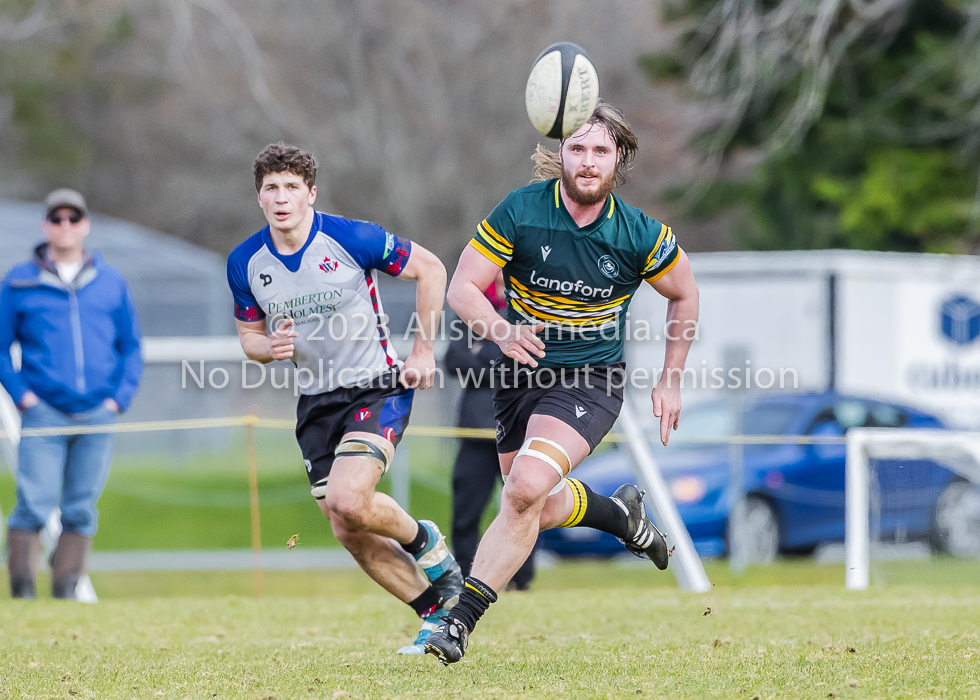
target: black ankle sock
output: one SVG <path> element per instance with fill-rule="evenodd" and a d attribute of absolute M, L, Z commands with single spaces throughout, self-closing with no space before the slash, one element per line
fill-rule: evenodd
<path fill-rule="evenodd" d="M 496 602 L 498 596 L 489 586 L 472 577 L 467 577 L 464 582 L 464 586 L 458 602 L 452 609 L 452 616 L 462 622 L 471 633 L 490 604 Z"/>
<path fill-rule="evenodd" d="M 441 597 L 433 586 L 431 585 L 418 597 L 408 603 L 419 616 L 423 617 L 431 613 L 441 602 Z"/>
<path fill-rule="evenodd" d="M 567 481 L 572 491 L 574 503 L 572 513 L 569 518 L 561 527 L 591 527 L 613 535 L 621 539 L 627 537 L 628 521 L 626 512 L 615 502 L 609 498 L 595 493 L 588 485 L 568 477 Z"/>
<path fill-rule="evenodd" d="M 413 541 L 405 544 L 401 544 L 402 548 L 409 553 L 413 555 L 416 555 L 420 553 L 428 543 L 428 533 L 421 523 L 418 523 L 418 531 Z"/>

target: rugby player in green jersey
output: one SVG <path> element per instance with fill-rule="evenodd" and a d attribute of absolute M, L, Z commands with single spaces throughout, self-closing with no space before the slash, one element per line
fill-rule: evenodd
<path fill-rule="evenodd" d="M 693 336 L 698 314 L 698 289 L 686 255 L 678 246 L 670 228 L 625 203 L 612 192 L 637 153 L 637 139 L 620 111 L 600 101 L 590 121 L 561 143 L 558 154 L 539 148 L 535 154 L 535 183 L 511 192 L 478 227 L 477 234 L 462 254 L 447 296 L 451 306 L 475 333 L 495 341 L 503 355 L 495 362 L 493 380 L 498 452 L 505 481 L 499 514 L 483 537 L 459 601 L 424 647 L 446 664 L 461 660 L 475 624 L 531 552 L 539 531 L 553 527 L 594 527 L 619 537 L 633 554 L 649 557 L 661 570 L 668 566 L 666 540 L 647 517 L 639 489 L 626 483 L 609 498 L 594 493 L 585 483 L 567 477 L 613 427 L 622 405 L 626 378 L 622 359 L 626 308 L 635 291 L 644 280 L 668 300 L 666 353 L 663 375 L 652 391 L 653 413 L 659 418 L 663 445 L 677 426 L 681 408 L 679 380 Z M 499 316 L 483 293 L 502 269 L 508 297 L 506 320 Z"/>

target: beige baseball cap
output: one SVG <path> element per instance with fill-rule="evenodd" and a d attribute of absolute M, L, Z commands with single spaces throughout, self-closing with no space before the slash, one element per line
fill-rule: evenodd
<path fill-rule="evenodd" d="M 53 191 L 48 194 L 45 199 L 45 217 L 48 217 L 53 212 L 62 207 L 70 207 L 79 211 L 84 218 L 88 216 L 87 206 L 84 197 L 78 192 L 72 189 L 66 188 L 61 188 Z"/>

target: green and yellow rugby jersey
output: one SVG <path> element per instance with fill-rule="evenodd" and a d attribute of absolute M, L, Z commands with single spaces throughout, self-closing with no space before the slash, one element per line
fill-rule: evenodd
<path fill-rule="evenodd" d="M 508 300 L 506 319 L 513 323 L 546 323 L 540 336 L 545 342 L 546 357 L 538 361 L 544 367 L 578 367 L 616 362 L 622 358 L 626 309 L 641 281 L 655 282 L 677 263 L 679 251 L 671 229 L 611 194 L 601 215 L 587 227 L 579 228 L 561 200 L 558 178 L 513 190 L 479 225 L 470 245 L 503 270 Z"/>

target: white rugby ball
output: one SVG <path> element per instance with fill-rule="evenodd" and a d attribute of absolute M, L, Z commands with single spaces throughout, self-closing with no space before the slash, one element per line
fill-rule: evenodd
<path fill-rule="evenodd" d="M 552 138 L 564 138 L 572 134 L 589 120 L 597 104 L 599 89 L 597 73 L 589 57 L 581 47 L 571 42 L 558 42 L 546 48 L 534 62 L 526 85 L 525 102 L 527 113 L 535 129 L 543 135 Z"/>

